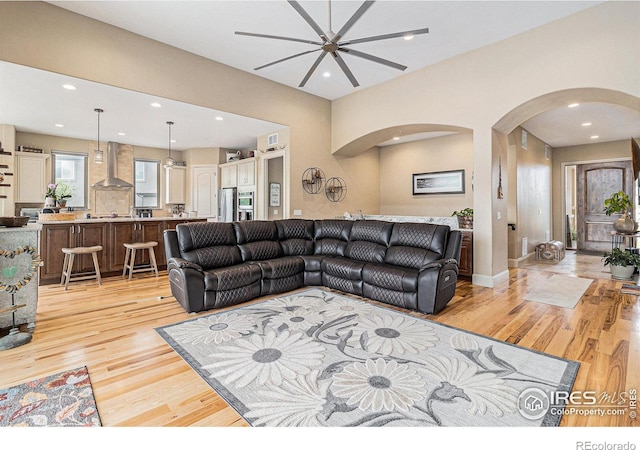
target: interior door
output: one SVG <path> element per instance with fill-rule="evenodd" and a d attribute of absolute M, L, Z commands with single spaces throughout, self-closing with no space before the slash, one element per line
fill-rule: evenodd
<path fill-rule="evenodd" d="M 192 167 L 192 190 L 193 210 L 197 212 L 197 217 L 217 217 L 217 195 L 218 191 L 217 174 L 217 165 L 202 165 Z"/>
<path fill-rule="evenodd" d="M 608 216 L 603 213 L 604 201 L 612 194 L 621 190 L 633 198 L 633 174 L 631 161 L 619 161 L 588 164 L 581 164 L 577 166 L 577 204 L 578 250 L 603 252 L 611 249 L 611 233 L 614 229 L 612 224 L 619 216 Z"/>

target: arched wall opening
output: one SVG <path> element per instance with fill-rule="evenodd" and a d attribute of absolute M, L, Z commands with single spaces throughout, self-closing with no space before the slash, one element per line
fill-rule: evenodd
<path fill-rule="evenodd" d="M 543 170 L 534 177 L 548 179 L 549 188 L 541 198 L 536 198 L 536 206 L 523 195 L 523 188 L 529 191 L 540 190 L 540 186 L 531 186 L 525 177 L 532 175 L 533 170 L 523 169 L 518 160 L 518 155 L 522 154 L 521 125 L 529 119 L 548 110 L 566 107 L 571 103 L 584 103 L 595 102 L 623 106 L 640 112 L 640 98 L 618 91 L 599 88 L 573 88 L 549 93 L 530 100 L 516 107 L 506 114 L 493 126 L 492 139 L 492 186 L 496 186 L 500 181 L 500 167 L 502 163 L 502 183 L 507 186 L 504 191 L 506 196 L 502 199 L 492 196 L 492 210 L 495 218 L 499 216 L 506 217 L 507 221 L 494 220 L 492 228 L 493 269 L 494 281 L 499 282 L 504 281 L 508 275 L 509 264 L 517 265 L 517 259 L 524 259 L 535 250 L 535 245 L 559 233 L 555 228 L 562 228 L 562 218 L 557 217 L 561 208 L 551 206 L 563 201 L 563 178 L 549 161 L 547 164 L 537 164 L 537 170 Z M 548 229 L 531 227 L 532 217 L 549 212 Z M 544 144 L 539 151 L 544 152 Z M 505 179 L 505 161 L 507 170 Z M 515 224 L 514 230 L 509 224 Z"/>

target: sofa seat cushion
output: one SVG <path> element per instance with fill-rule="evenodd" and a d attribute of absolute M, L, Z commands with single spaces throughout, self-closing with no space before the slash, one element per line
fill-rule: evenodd
<path fill-rule="evenodd" d="M 325 257 L 321 263 L 322 273 L 330 276 L 348 280 L 362 280 L 362 270 L 366 263 L 341 257 Z"/>
<path fill-rule="evenodd" d="M 300 257 L 294 256 L 288 256 L 275 259 L 255 262 L 251 263 L 260 267 L 262 274 L 262 278 L 276 279 L 277 278 L 283 278 L 304 273 L 304 262 Z"/>
<path fill-rule="evenodd" d="M 363 279 L 364 283 L 390 290 L 405 292 L 416 292 L 418 285 L 418 271 L 414 269 L 381 264 L 367 264 L 363 269 Z"/>
<path fill-rule="evenodd" d="M 220 291 L 236 289 L 241 287 L 250 285 L 253 283 L 260 282 L 262 273 L 260 267 L 254 264 L 240 264 L 233 266 L 208 270 L 204 272 L 205 291 Z"/>

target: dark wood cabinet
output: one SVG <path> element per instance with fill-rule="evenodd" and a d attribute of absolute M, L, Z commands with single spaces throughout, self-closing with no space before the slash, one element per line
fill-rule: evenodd
<path fill-rule="evenodd" d="M 155 241 L 159 244 L 155 249 L 157 264 L 162 265 L 158 258 L 158 247 L 161 245 L 162 233 L 164 226 L 162 221 L 137 221 L 133 222 L 114 222 L 110 223 L 110 236 L 109 263 L 109 272 L 122 271 L 124 267 L 125 249 L 124 244 L 129 243 Z M 147 251 L 136 252 L 136 265 L 143 264 L 149 264 L 149 257 Z"/>
<path fill-rule="evenodd" d="M 81 223 L 44 223 L 40 235 L 40 252 L 43 264 L 40 270 L 40 285 L 59 283 L 61 278 L 64 258 L 62 248 L 67 247 L 90 246 L 99 245 L 103 246 L 103 251 L 97 253 L 102 276 L 116 276 L 123 272 L 125 252 L 124 243 L 156 241 L 159 245 L 154 248 L 158 268 L 163 270 L 166 266 L 163 233 L 164 229 L 174 229 L 179 223 L 200 222 L 206 222 L 206 219 L 187 220 L 177 219 L 173 220 L 145 220 L 106 222 L 100 221 Z M 91 255 L 81 255 L 76 257 L 74 273 L 93 272 L 94 268 Z M 136 264 L 149 264 L 149 256 L 147 251 L 138 251 L 136 255 Z"/>
<path fill-rule="evenodd" d="M 459 275 L 465 276 L 469 276 L 469 277 L 473 275 L 473 232 L 469 231 L 462 231 L 462 236 L 461 251 L 459 265 Z"/>
<path fill-rule="evenodd" d="M 103 246 L 103 251 L 98 252 L 98 261 L 102 272 L 107 266 L 107 223 L 97 223 L 69 224 L 43 224 L 41 235 L 40 251 L 43 263 L 40 269 L 40 284 L 50 284 L 56 282 L 60 282 L 64 258 L 61 248 L 70 247 L 86 247 L 99 245 Z M 76 257 L 73 273 L 82 273 L 95 271 L 91 254 Z"/>

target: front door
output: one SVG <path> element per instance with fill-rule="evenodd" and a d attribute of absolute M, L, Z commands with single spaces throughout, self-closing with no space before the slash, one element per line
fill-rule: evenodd
<path fill-rule="evenodd" d="M 620 161 L 589 164 L 581 164 L 577 166 L 577 204 L 578 250 L 603 252 L 611 249 L 611 233 L 613 229 L 612 223 L 619 217 L 618 215 L 608 216 L 603 213 L 604 201 L 614 193 L 622 190 L 633 199 L 633 173 L 631 161 Z"/>

